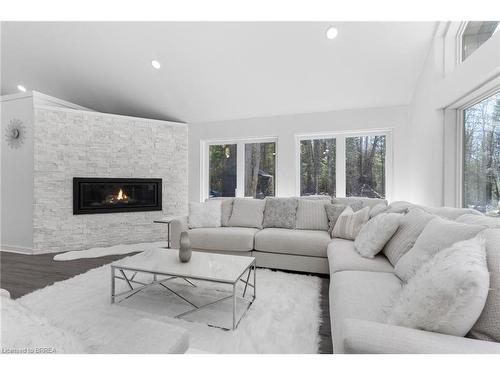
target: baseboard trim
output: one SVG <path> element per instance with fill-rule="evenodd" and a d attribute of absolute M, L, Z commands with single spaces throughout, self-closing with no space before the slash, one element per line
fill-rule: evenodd
<path fill-rule="evenodd" d="M 0 247 L 0 251 L 15 253 L 31 255 L 33 255 L 35 252 L 33 248 L 28 248 L 24 247 L 1 244 Z"/>

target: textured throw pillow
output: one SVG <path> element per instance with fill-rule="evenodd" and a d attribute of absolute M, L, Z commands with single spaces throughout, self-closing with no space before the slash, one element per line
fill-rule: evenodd
<path fill-rule="evenodd" d="M 232 213 L 234 197 L 215 197 L 213 198 L 209 198 L 205 201 L 214 200 L 221 200 L 222 204 L 222 211 L 221 222 L 222 226 L 228 226 L 228 223 Z"/>
<path fill-rule="evenodd" d="M 262 228 L 263 217 L 264 213 L 265 204 L 266 204 L 265 200 L 256 199 L 240 198 L 235 198 L 233 202 L 233 208 L 231 216 L 227 226 L 237 227 Z"/>
<path fill-rule="evenodd" d="M 402 218 L 401 223 L 395 234 L 390 239 L 384 247 L 383 252 L 394 267 L 399 260 L 399 259 L 413 247 L 415 242 L 425 227 L 434 217 L 434 216 L 419 208 L 414 207 L 409 209 L 409 212 Z"/>
<path fill-rule="evenodd" d="M 354 245 L 359 254 L 367 258 L 374 258 L 375 255 L 380 252 L 389 239 L 390 239 L 399 227 L 403 214 L 391 213 L 382 213 L 368 221 L 360 230 L 354 241 Z"/>
<path fill-rule="evenodd" d="M 282 228 L 293 229 L 295 226 L 296 215 L 298 202 L 298 198 L 279 198 L 269 197 L 265 199 L 265 207 L 263 225 L 264 228 Z"/>
<path fill-rule="evenodd" d="M 500 228 L 500 217 L 491 217 L 482 215 L 470 214 L 465 214 L 456 218 L 456 222 L 467 224 L 478 225 L 482 225 L 486 226 L 490 228 Z"/>
<path fill-rule="evenodd" d="M 188 224 L 189 228 L 199 228 L 203 227 L 207 228 L 214 227 L 221 227 L 221 216 L 222 208 L 221 210 L 222 201 L 215 201 L 201 202 L 189 202 L 189 211 Z"/>
<path fill-rule="evenodd" d="M 328 231 L 328 219 L 325 207 L 328 201 L 323 200 L 319 199 L 314 200 L 300 199 L 298 203 L 296 219 L 296 229 L 313 230 L 321 230 Z"/>
<path fill-rule="evenodd" d="M 468 335 L 473 338 L 484 340 L 500 342 L 500 229 L 487 229 L 478 235 L 485 239 L 487 263 L 490 277 L 490 290 L 487 297 L 485 306 L 478 320 Z"/>
<path fill-rule="evenodd" d="M 476 236 L 481 231 L 485 229 L 485 226 L 469 225 L 463 224 L 437 217 L 428 223 L 416 241 L 413 247 L 404 255 L 398 261 L 395 266 L 395 272 L 398 277 L 404 281 L 408 281 L 422 264 L 439 252 L 457 242 L 466 240 Z"/>
<path fill-rule="evenodd" d="M 443 250 L 424 264 L 401 290 L 386 318 L 387 323 L 451 335 L 465 336 L 478 319 L 485 304 L 489 286 L 489 276 L 487 267 L 484 240 L 473 238 L 473 239 L 456 243 L 450 247 Z"/>
<path fill-rule="evenodd" d="M 381 203 L 372 207 L 370 211 L 370 218 L 372 218 L 378 215 L 387 211 L 388 207 L 386 204 L 382 203 Z"/>
<path fill-rule="evenodd" d="M 370 208 L 366 207 L 356 212 L 355 213 L 351 207 L 346 207 L 346 208 L 339 217 L 336 222 L 333 231 L 333 237 L 342 238 L 352 240 L 354 240 L 358 234 L 361 228 L 369 219 L 369 214 Z"/>

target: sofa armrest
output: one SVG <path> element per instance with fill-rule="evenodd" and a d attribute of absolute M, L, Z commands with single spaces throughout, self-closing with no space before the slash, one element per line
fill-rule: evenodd
<path fill-rule="evenodd" d="M 173 220 L 172 221 L 170 225 L 171 225 L 171 231 L 170 235 L 171 245 L 172 248 L 177 249 L 179 248 L 180 238 L 180 234 L 184 231 L 188 231 L 188 217 L 186 216 L 182 216 L 184 217 L 179 217 Z"/>
<path fill-rule="evenodd" d="M 500 353 L 500 343 L 496 343 L 437 333 L 369 321 L 354 319 L 346 319 L 344 329 L 344 348 L 346 353 L 367 354 L 385 353 L 391 354 L 408 353 L 406 354 L 463 353 Z"/>

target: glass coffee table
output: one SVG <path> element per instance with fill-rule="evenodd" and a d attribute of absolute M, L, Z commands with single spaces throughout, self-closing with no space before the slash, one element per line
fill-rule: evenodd
<path fill-rule="evenodd" d="M 193 252 L 191 259 L 188 263 L 181 263 L 178 256 L 178 249 L 164 249 L 160 248 L 146 251 L 142 253 L 111 263 L 111 303 L 120 302 L 154 285 L 159 285 L 190 305 L 191 309 L 175 316 L 177 318 L 182 318 L 187 315 L 232 298 L 232 327 L 234 331 L 256 298 L 256 262 L 254 257 L 198 252 Z M 183 279 L 196 289 L 193 280 L 207 281 L 211 284 L 224 284 L 232 286 L 223 298 L 201 305 L 195 303 L 174 290 L 169 282 L 176 279 Z M 122 280 L 128 285 L 128 290 L 117 294 L 115 286 L 117 280 Z M 246 304 L 244 311 L 237 317 L 236 306 L 237 298 Z M 151 281 L 147 282 L 135 279 L 137 274 L 151 274 Z M 242 283 L 243 291 L 238 296 L 237 289 L 238 283 Z M 253 289 L 251 299 L 245 297 L 250 293 L 249 289 Z M 226 327 L 217 327 L 226 329 Z"/>

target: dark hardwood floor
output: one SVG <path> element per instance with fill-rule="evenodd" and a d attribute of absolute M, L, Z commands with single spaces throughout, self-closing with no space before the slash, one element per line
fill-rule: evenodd
<path fill-rule="evenodd" d="M 56 282 L 68 279 L 102 265 L 107 264 L 124 257 L 126 255 L 117 255 L 67 261 L 62 262 L 52 260 L 56 253 L 37 255 L 26 255 L 8 252 L 0 251 L 0 288 L 8 290 L 13 299 L 18 298 L 35 290 L 43 288 Z M 321 303 L 322 314 L 319 332 L 320 338 L 320 346 L 319 350 L 321 354 L 325 354 L 332 353 L 333 346 L 332 346 L 329 311 L 329 297 L 328 293 L 329 283 L 329 279 L 323 275 L 318 275 L 321 279 Z"/>

